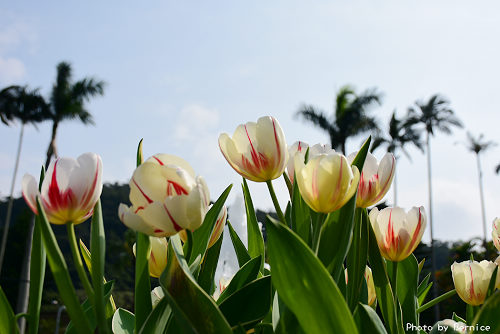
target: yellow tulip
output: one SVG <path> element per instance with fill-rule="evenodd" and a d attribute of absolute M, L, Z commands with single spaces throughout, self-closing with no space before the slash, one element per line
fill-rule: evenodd
<path fill-rule="evenodd" d="M 454 262 L 451 267 L 453 281 L 456 290 L 461 299 L 466 303 L 474 306 L 483 304 L 485 299 L 488 287 L 494 270 L 497 266 L 494 262 L 484 260 L 480 262 L 474 261 L 467 261 L 459 263 Z M 498 288 L 500 284 L 500 275 L 497 274 L 496 283 L 496 287 Z"/>
<path fill-rule="evenodd" d="M 190 165 L 181 158 L 166 154 L 157 154 L 147 160 L 135 170 L 130 183 L 130 194 L 131 208 L 124 204 L 119 205 L 119 216 L 122 222 L 128 227 L 151 236 L 162 237 L 173 235 L 184 229 L 189 229 L 194 232 L 202 223 L 208 208 L 210 195 L 204 179 L 200 176 L 196 176 Z"/>
<path fill-rule="evenodd" d="M 224 205 L 219 213 L 219 214 L 210 238 L 209 241 L 208 248 L 211 248 L 219 239 L 223 232 L 225 224 L 226 224 L 227 216 L 227 209 L 225 205 Z M 182 241 L 185 242 L 187 241 L 187 235 L 185 231 L 186 230 L 179 231 L 179 235 Z"/>
<path fill-rule="evenodd" d="M 148 261 L 150 276 L 157 278 L 161 275 L 165 268 L 167 264 L 167 254 L 168 244 L 166 238 L 149 237 L 150 241 L 151 247 L 150 255 Z M 134 257 L 136 254 L 136 245 L 134 242 L 133 249 Z"/>
<path fill-rule="evenodd" d="M 332 150 L 331 152 L 319 154 L 310 158 L 306 164 L 301 155 L 295 155 L 294 162 L 295 173 L 300 192 L 304 200 L 314 211 L 324 213 L 330 213 L 342 207 L 355 194 L 360 176 L 357 167 L 350 166 L 345 156 L 337 153 Z"/>
<path fill-rule="evenodd" d="M 407 258 L 415 249 L 420 242 L 426 226 L 426 215 L 423 207 L 414 207 L 406 213 L 404 209 L 397 207 L 393 208 L 389 207 L 380 211 L 376 208 L 371 210 L 369 216 L 377 241 L 381 253 L 383 257 L 391 261 L 398 262 Z"/>
<path fill-rule="evenodd" d="M 380 162 L 370 153 L 367 154 L 361 174 L 356 201 L 357 207 L 366 208 L 376 204 L 383 198 L 390 188 L 395 172 L 395 156 L 391 153 L 386 153 Z M 357 152 L 348 155 L 348 160 L 351 164 L 357 153 Z"/>
<path fill-rule="evenodd" d="M 82 223 L 92 215 L 94 207 L 102 192 L 102 162 L 100 156 L 94 153 L 85 153 L 76 159 L 63 157 L 52 161 L 49 166 L 41 187 L 41 192 L 38 191 L 38 185 L 34 177 L 28 174 L 24 175 L 22 182 L 22 190 L 23 196 L 28 205 L 35 214 L 38 214 L 36 202 L 36 198 L 40 196 L 40 201 L 49 221 L 54 224 L 65 224 L 69 222 L 76 224 Z"/>
<path fill-rule="evenodd" d="M 284 172 L 288 158 L 288 153 L 284 133 L 275 117 L 267 116 L 258 119 L 257 123 L 249 122 L 238 126 L 231 139 L 228 134 L 224 133 L 219 136 L 219 146 L 222 153 L 228 162 L 235 171 L 247 179 L 257 182 L 266 182 L 280 177 Z"/>
<path fill-rule="evenodd" d="M 286 168 L 287 174 L 292 184 L 294 183 L 294 172 L 295 174 L 294 161 L 296 155 L 302 156 L 300 158 L 304 161 L 307 150 L 309 150 L 308 157 L 309 159 L 314 157 L 320 154 L 326 154 L 330 152 L 334 152 L 334 150 L 330 148 L 330 145 L 326 145 L 316 144 L 311 147 L 306 143 L 301 141 L 297 141 L 288 148 L 289 156 L 289 160 Z"/>
<path fill-rule="evenodd" d="M 376 298 L 376 293 L 373 279 L 372 270 L 367 265 L 365 271 L 364 276 L 367 284 L 368 292 L 368 305 L 370 305 L 370 306 L 375 302 Z"/>

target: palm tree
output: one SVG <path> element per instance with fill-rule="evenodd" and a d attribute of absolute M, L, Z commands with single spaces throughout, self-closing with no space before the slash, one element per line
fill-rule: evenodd
<path fill-rule="evenodd" d="M 399 159 L 398 152 L 400 151 L 404 153 L 407 158 L 411 161 L 411 157 L 405 147 L 408 144 L 412 144 L 423 152 L 423 144 L 420 137 L 420 131 L 415 128 L 414 125 L 409 122 L 405 119 L 398 119 L 396 116 L 396 111 L 393 111 L 389 124 L 388 137 L 380 136 L 375 137 L 372 144 L 371 153 L 379 147 L 383 145 L 387 147 L 387 152 L 393 153 L 397 161 Z M 396 179 L 397 173 L 395 173 L 393 182 L 394 198 L 394 206 L 397 206 L 397 184 Z"/>
<path fill-rule="evenodd" d="M 334 113 L 330 118 L 325 113 L 310 105 L 304 105 L 297 111 L 296 115 L 318 127 L 329 134 L 331 147 L 340 150 L 345 154 L 346 152 L 346 142 L 348 138 L 369 131 L 379 131 L 377 123 L 374 117 L 368 116 L 367 111 L 368 107 L 374 104 L 380 104 L 382 95 L 373 89 L 366 91 L 360 95 L 357 95 L 352 87 L 348 86 L 343 86 L 336 95 L 336 101 Z"/>
<path fill-rule="evenodd" d="M 56 137 L 58 128 L 60 123 L 65 120 L 69 120 L 78 118 L 83 124 L 94 124 L 92 116 L 85 108 L 85 102 L 89 101 L 92 96 L 103 95 L 105 82 L 90 78 L 85 78 L 73 83 L 72 80 L 72 69 L 70 64 L 66 62 L 62 62 L 57 65 L 57 72 L 56 81 L 53 86 L 50 98 L 50 105 L 51 107 L 50 118 L 53 122 L 52 127 L 51 138 L 47 152 L 45 167 L 47 167 L 53 155 L 57 157 Z"/>
<path fill-rule="evenodd" d="M 451 134 L 451 129 L 453 126 L 458 127 L 462 127 L 462 123 L 455 117 L 454 112 L 449 106 L 449 101 L 444 97 L 438 94 L 434 94 L 427 102 L 421 101 L 416 101 L 414 106 L 409 107 L 408 112 L 408 124 L 423 124 L 426 132 L 427 169 L 428 175 L 429 207 L 429 215 L 428 219 L 429 223 L 431 238 L 431 256 L 432 272 L 435 283 L 436 281 L 436 260 L 433 231 L 432 206 L 432 194 L 431 171 L 431 159 L 430 140 L 436 130 L 438 130 L 446 134 Z M 439 318 L 439 306 L 435 306 L 435 314 L 437 321 Z M 437 297 L 437 284 L 433 284 L 433 291 L 434 297 Z"/>
<path fill-rule="evenodd" d="M 474 137 L 470 132 L 467 132 L 467 141 L 465 145 L 468 150 L 472 152 L 476 155 L 476 159 L 478 172 L 479 186 L 481 206 L 482 219 L 483 227 L 483 244 L 487 252 L 486 241 L 486 233 L 487 233 L 485 208 L 484 201 L 483 187 L 482 180 L 482 170 L 480 162 L 480 153 L 485 151 L 497 145 L 492 141 L 484 141 L 484 135 L 480 134 L 478 137 Z"/>
<path fill-rule="evenodd" d="M 48 117 L 48 106 L 43 97 L 39 94 L 38 89 L 31 90 L 24 86 L 18 86 L 14 85 L 5 88 L 0 91 L 0 115 L 3 123 L 9 125 L 18 119 L 21 123 L 21 127 L 13 176 L 11 186 L 9 199 L 0 252 L 0 273 L 2 268 L 5 251 L 13 204 L 13 193 L 19 165 L 20 157 L 25 125 L 30 123 L 36 126 L 36 123 L 43 121 Z"/>

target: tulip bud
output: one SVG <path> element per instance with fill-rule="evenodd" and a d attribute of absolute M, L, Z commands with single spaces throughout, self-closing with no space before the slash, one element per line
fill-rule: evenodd
<path fill-rule="evenodd" d="M 167 254 L 168 244 L 166 239 L 164 238 L 149 237 L 150 241 L 151 247 L 150 255 L 148 260 L 150 276 L 157 278 L 161 275 L 167 264 Z M 136 256 L 136 245 L 134 242 L 133 249 L 134 256 Z"/>
<path fill-rule="evenodd" d="M 50 163 L 41 187 L 41 191 L 39 193 L 37 183 L 34 177 L 28 174 L 24 175 L 22 182 L 22 190 L 25 201 L 34 213 L 38 214 L 36 201 L 36 197 L 40 197 L 40 201 L 49 221 L 54 224 L 65 224 L 69 222 L 76 224 L 82 223 L 92 215 L 93 209 L 101 194 L 102 190 L 102 162 L 100 156 L 94 153 L 84 153 L 76 159 L 63 157 L 54 160 Z"/>
<path fill-rule="evenodd" d="M 423 207 L 414 207 L 406 213 L 405 210 L 399 207 L 387 208 L 380 211 L 376 208 L 371 210 L 369 216 L 377 241 L 381 253 L 383 257 L 391 261 L 398 262 L 407 258 L 415 249 L 420 242 L 426 226 L 426 215 Z"/>
<path fill-rule="evenodd" d="M 358 185 L 359 177 L 359 172 L 356 166 L 351 167 L 347 161 L 346 157 L 333 151 L 326 153 L 322 153 L 309 158 L 306 164 L 301 156 L 296 155 L 294 161 L 295 173 L 300 192 L 304 200 L 314 211 L 324 213 L 330 213 L 342 207 L 355 193 Z"/>
<path fill-rule="evenodd" d="M 500 218 L 495 218 L 493 222 L 492 239 L 494 244 L 498 251 L 500 251 Z"/>
<path fill-rule="evenodd" d="M 226 224 L 227 216 L 227 209 L 225 205 L 224 204 L 218 216 L 209 241 L 208 248 L 211 248 L 219 239 L 223 232 L 225 224 Z M 187 241 L 187 235 L 185 231 L 186 230 L 183 230 L 179 232 L 179 236 L 184 243 Z M 212 207 L 210 206 L 209 210 Z"/>
<path fill-rule="evenodd" d="M 275 117 L 266 116 L 258 119 L 257 123 L 249 122 L 244 125 L 239 125 L 231 138 L 225 132 L 219 136 L 219 146 L 222 153 L 228 162 L 234 170 L 245 178 L 257 182 L 266 182 L 280 177 L 284 172 L 288 158 L 288 153 L 284 133 Z"/>
<path fill-rule="evenodd" d="M 368 152 L 361 173 L 358 190 L 356 202 L 357 207 L 365 208 L 377 204 L 385 195 L 391 186 L 395 171 L 395 156 L 391 153 L 386 153 L 379 165 L 379 163 L 375 156 Z M 351 164 L 358 152 L 356 152 L 349 155 L 347 159 Z"/>
<path fill-rule="evenodd" d="M 364 276 L 367 284 L 368 294 L 368 305 L 370 305 L 370 306 L 375 302 L 376 298 L 376 293 L 373 279 L 372 270 L 367 265 L 365 271 Z"/>
<path fill-rule="evenodd" d="M 171 236 L 184 229 L 189 229 L 193 231 L 201 225 L 206 214 L 209 203 L 209 192 L 204 179 L 200 176 L 196 176 L 190 165 L 184 160 L 178 157 L 166 154 L 157 154 L 147 160 L 135 170 L 130 183 L 130 200 L 133 206 L 129 207 L 124 204 L 119 205 L 119 216 L 122 222 L 130 228 L 149 235 L 159 237 Z"/>
<path fill-rule="evenodd" d="M 490 261 L 484 260 L 480 262 L 474 261 L 467 261 L 459 263 L 455 262 L 451 265 L 452 276 L 455 288 L 459 296 L 465 303 L 476 306 L 484 303 L 489 284 L 494 270 L 497 266 L 496 264 Z M 496 285 L 497 289 L 500 285 L 500 274 L 497 274 Z"/>

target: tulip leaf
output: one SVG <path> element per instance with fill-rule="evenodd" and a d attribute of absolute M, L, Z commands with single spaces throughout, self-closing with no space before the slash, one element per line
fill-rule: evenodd
<path fill-rule="evenodd" d="M 312 237 L 311 236 L 311 211 L 308 205 L 306 204 L 301 195 L 297 183 L 296 177 L 295 176 L 293 186 L 292 197 L 291 214 L 292 228 L 302 239 L 307 244 L 311 246 Z"/>
<path fill-rule="evenodd" d="M 365 273 L 368 253 L 368 217 L 365 208 L 356 208 L 355 215 L 353 235 L 351 246 L 348 253 L 347 258 L 348 283 L 347 286 L 347 301 L 352 313 L 360 300 L 360 294 Z"/>
<path fill-rule="evenodd" d="M 478 330 L 472 333 L 481 332 L 485 332 L 484 328 L 489 325 L 488 333 L 500 333 L 500 323 L 499 319 L 500 301 L 500 290 L 496 290 L 485 302 L 479 310 L 475 316 L 474 320 L 472 322 L 472 326 L 478 326 Z M 483 330 L 480 330 L 482 326 Z"/>
<path fill-rule="evenodd" d="M 260 324 L 259 324 L 254 327 L 255 333 L 256 334 L 273 334 L 273 328 L 271 324 L 266 323 L 262 323 Z"/>
<path fill-rule="evenodd" d="M 387 333 L 382 322 L 375 311 L 369 306 L 361 303 L 359 303 L 354 314 L 354 317 L 360 333 L 381 334 L 387 334 Z"/>
<path fill-rule="evenodd" d="M 18 330 L 17 324 L 15 320 L 15 316 L 7 298 L 4 293 L 0 286 L 0 333 L 19 333 L 19 328 Z"/>
<path fill-rule="evenodd" d="M 85 334 L 91 332 L 89 321 L 85 315 L 82 307 L 79 302 L 77 295 L 70 276 L 66 262 L 58 245 L 53 231 L 47 219 L 39 198 L 37 198 L 37 209 L 39 218 L 43 242 L 46 250 L 47 258 L 50 267 L 61 298 L 71 319 L 74 323 L 78 333 Z"/>
<path fill-rule="evenodd" d="M 385 321 L 386 327 L 389 333 L 396 334 L 399 332 L 396 315 L 397 310 L 394 304 L 394 296 L 392 292 L 387 273 L 385 260 L 382 258 L 372 226 L 369 224 L 369 261 L 372 271 L 374 284 L 379 305 L 382 315 Z"/>
<path fill-rule="evenodd" d="M 143 325 L 145 321 L 152 309 L 152 303 L 150 295 L 151 291 L 151 286 L 148 260 L 150 255 L 151 247 L 149 236 L 139 232 L 136 232 L 136 242 L 135 289 L 134 307 L 135 313 L 135 330 L 137 333 Z"/>
<path fill-rule="evenodd" d="M 271 276 L 265 276 L 249 283 L 226 298 L 219 306 L 220 309 L 231 326 L 241 325 L 248 329 L 253 325 L 257 323 L 265 317 L 269 312 L 271 305 L 272 296 L 271 285 Z"/>
<path fill-rule="evenodd" d="M 274 332 L 278 334 L 301 334 L 304 332 L 300 326 L 296 317 L 293 313 L 279 297 L 278 293 L 275 293 L 273 303 L 273 310 L 272 321 L 275 328 Z"/>
<path fill-rule="evenodd" d="M 115 313 L 112 319 L 112 330 L 114 334 L 134 334 L 135 318 L 134 314 L 133 314 L 127 310 L 120 308 L 118 308 Z"/>
<path fill-rule="evenodd" d="M 397 294 L 401 305 L 403 317 L 403 324 L 409 323 L 417 325 L 418 321 L 416 314 L 417 305 L 418 301 L 417 296 L 418 272 L 418 264 L 417 260 L 413 254 L 410 254 L 406 259 L 398 263 L 397 270 L 398 270 L 397 277 Z M 407 333 L 419 333 L 415 330 L 407 330 Z"/>
<path fill-rule="evenodd" d="M 178 236 L 172 236 L 168 245 L 167 266 L 160 278 L 160 284 L 164 290 L 165 296 L 169 303 L 175 317 L 179 324 L 186 329 L 201 333 L 209 332 L 214 333 L 233 333 L 230 326 L 213 300 L 197 283 L 189 271 L 187 263 L 183 256 L 181 243 Z"/>
<path fill-rule="evenodd" d="M 333 333 L 358 333 L 355 322 L 341 293 L 327 270 L 301 238 L 287 227 L 268 216 L 267 224 L 269 241 L 268 248 L 270 263 L 272 270 L 272 282 L 280 297 L 295 315 L 302 328 L 306 329 L 308 333 L 314 334 Z"/>
<path fill-rule="evenodd" d="M 191 265 L 198 256 L 204 257 L 208 247 L 209 242 L 212 232 L 215 227 L 220 211 L 221 211 L 229 193 L 231 191 L 232 185 L 229 185 L 219 197 L 206 214 L 204 220 L 202 224 L 198 229 L 194 231 L 192 235 L 193 239 L 193 244 L 189 261 Z"/>
<path fill-rule="evenodd" d="M 29 322 L 28 320 L 29 333 L 38 333 L 42 296 L 46 266 L 46 252 L 43 244 L 40 224 L 40 219 L 37 215 L 35 218 L 35 224 L 33 232 L 30 266 L 29 302 L 28 306 Z"/>
<path fill-rule="evenodd" d="M 418 296 L 418 305 L 419 307 L 423 305 L 426 297 L 431 288 L 433 284 L 433 282 L 430 282 L 421 292 Z"/>
<path fill-rule="evenodd" d="M 166 329 L 167 329 L 169 325 L 172 320 L 172 314 L 171 309 L 166 298 L 162 298 L 150 314 L 146 320 L 144 324 L 139 333 L 140 334 L 158 334 L 167 333 Z"/>
<path fill-rule="evenodd" d="M 243 266 L 238 271 L 231 280 L 231 281 L 224 291 L 222 291 L 217 302 L 218 306 L 227 298 L 244 286 L 248 283 L 256 279 L 258 275 L 260 267 L 261 260 L 260 256 L 254 258 L 249 261 Z"/>
<path fill-rule="evenodd" d="M 429 285 L 433 284 L 431 283 L 433 282 L 429 283 L 429 281 L 431 273 L 429 273 L 419 284 L 417 290 L 417 294 L 419 302 L 419 306 L 422 305 L 423 302 L 426 296 L 426 289 L 428 292 Z"/>
<path fill-rule="evenodd" d="M 215 289 L 214 278 L 217 266 L 220 253 L 221 247 L 223 240 L 223 233 L 219 239 L 212 247 L 208 249 L 204 260 L 201 264 L 200 272 L 198 276 L 198 284 L 210 295 L 212 295 Z"/>
<path fill-rule="evenodd" d="M 232 226 L 229 220 L 227 222 L 231 239 L 238 261 L 239 267 L 241 267 L 247 262 L 251 259 L 251 258 L 246 248 Z"/>
<path fill-rule="evenodd" d="M 261 255 L 261 261 L 260 270 L 262 273 L 264 263 L 265 253 L 264 255 L 265 249 L 264 240 L 260 229 L 258 225 L 257 219 L 255 211 L 249 189 L 245 178 L 243 178 L 243 182 L 242 186 L 243 190 L 245 204 L 247 220 L 248 251 L 249 255 L 253 258 Z"/>

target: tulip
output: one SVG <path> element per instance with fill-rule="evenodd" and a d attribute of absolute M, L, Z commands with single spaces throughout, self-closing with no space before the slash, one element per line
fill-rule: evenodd
<path fill-rule="evenodd" d="M 280 177 L 284 172 L 288 158 L 288 153 L 284 133 L 275 117 L 267 116 L 258 119 L 257 123 L 249 122 L 244 125 L 239 125 L 230 139 L 228 134 L 224 133 L 219 136 L 219 146 L 223 155 L 234 170 L 245 178 L 257 182 L 266 182 Z"/>
<path fill-rule="evenodd" d="M 225 205 L 224 205 L 219 213 L 218 217 L 213 230 L 209 241 L 208 248 L 211 248 L 219 239 L 223 232 L 225 224 L 226 224 L 227 216 L 227 209 Z M 187 235 L 185 231 L 186 230 L 179 231 L 179 235 L 182 241 L 185 242 L 187 241 Z"/>
<path fill-rule="evenodd" d="M 373 279 L 372 270 L 367 265 L 365 271 L 364 276 L 367 284 L 368 294 L 368 305 L 370 305 L 370 306 L 375 302 L 376 298 L 376 293 Z"/>
<path fill-rule="evenodd" d="M 484 303 L 490 281 L 494 270 L 498 266 L 493 262 L 484 260 L 480 262 L 474 261 L 467 261 L 459 263 L 455 262 L 451 265 L 452 276 L 455 288 L 459 296 L 465 303 L 476 306 Z M 500 284 L 500 275 L 497 274 L 496 283 L 496 287 L 498 288 Z"/>
<path fill-rule="evenodd" d="M 160 277 L 165 268 L 167 264 L 167 254 L 168 244 L 166 239 L 164 238 L 149 237 L 151 246 L 150 255 L 149 253 L 148 261 L 150 276 L 157 278 Z M 136 245 L 134 242 L 133 249 L 134 256 L 136 256 Z"/>
<path fill-rule="evenodd" d="M 33 176 L 28 174 L 24 175 L 22 182 L 22 191 L 24 199 L 32 211 L 38 215 L 36 200 L 38 196 L 49 221 L 54 224 L 64 224 L 68 223 L 77 224 L 81 223 L 88 219 L 93 213 L 93 209 L 101 194 L 102 190 L 102 162 L 100 156 L 94 153 L 84 153 L 76 159 L 64 157 L 54 160 L 50 163 L 41 187 L 41 191 L 38 190 L 37 182 Z"/>
<path fill-rule="evenodd" d="M 184 229 L 189 229 L 193 231 L 201 225 L 206 214 L 209 203 L 209 192 L 204 179 L 200 176 L 196 176 L 190 165 L 184 160 L 176 156 L 165 154 L 157 154 L 147 160 L 135 170 L 130 183 L 130 194 L 131 208 L 124 204 L 119 205 L 119 216 L 122 222 L 130 228 L 151 236 L 160 237 L 171 236 Z"/>
<path fill-rule="evenodd" d="M 492 239 L 497 250 L 500 251 L 500 218 L 495 218 L 493 222 Z"/>
<path fill-rule="evenodd" d="M 426 226 L 426 215 L 423 207 L 414 207 L 406 213 L 405 210 L 399 207 L 387 208 L 380 211 L 376 208 L 371 210 L 369 216 L 372 227 L 375 234 L 380 251 L 383 257 L 394 262 L 398 262 L 407 258 L 415 249 L 421 240 L 424 231 Z"/>
<path fill-rule="evenodd" d="M 334 152 L 330 145 L 326 145 L 316 144 L 311 147 L 306 143 L 298 141 L 288 148 L 289 156 L 290 157 L 286 168 L 288 177 L 293 185 L 294 179 L 294 175 L 295 171 L 294 164 L 294 159 L 296 155 L 299 155 L 304 162 L 305 156 L 308 149 L 309 149 L 308 158 L 312 158 L 320 154 L 326 154 L 330 152 Z"/>
<path fill-rule="evenodd" d="M 386 153 L 379 163 L 375 156 L 368 152 L 361 173 L 356 201 L 357 207 L 366 208 L 376 204 L 385 196 L 391 185 L 395 172 L 395 156 L 391 153 Z M 357 152 L 350 154 L 347 158 L 351 164 L 357 154 Z"/>
<path fill-rule="evenodd" d="M 375 302 L 376 298 L 376 294 L 375 289 L 372 272 L 371 268 L 367 267 L 366 265 L 364 276 L 367 285 L 368 293 L 368 305 L 370 306 Z M 345 281 L 347 285 L 348 283 L 348 274 L 347 267 L 344 271 L 345 275 Z"/>
<path fill-rule="evenodd" d="M 358 185 L 359 177 L 359 172 L 356 166 L 350 166 L 346 157 L 332 150 L 327 153 L 322 153 L 309 158 L 307 163 L 304 163 L 304 159 L 299 155 L 295 155 L 294 162 L 295 174 L 301 195 L 307 204 L 316 212 L 327 213 L 332 212 L 342 207 L 355 193 Z"/>

